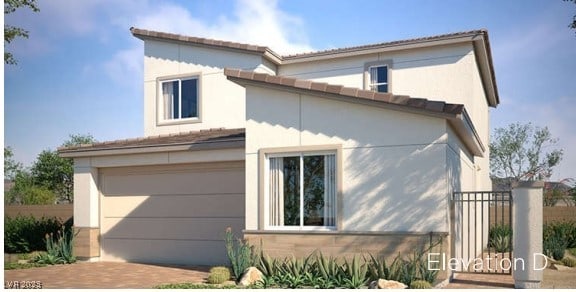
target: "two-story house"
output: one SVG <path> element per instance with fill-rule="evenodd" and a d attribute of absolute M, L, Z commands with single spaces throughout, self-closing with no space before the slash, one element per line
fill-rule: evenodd
<path fill-rule="evenodd" d="M 497 106 L 499 102 L 487 30 L 481 30 L 286 56 L 282 56 L 265 47 L 131 28 L 131 34 L 144 42 L 144 137 L 60 149 L 61 156 L 74 158 L 74 223 L 79 232 L 76 242 L 77 255 L 91 260 L 214 265 L 226 263 L 223 235 L 227 226 L 273 256 L 304 255 L 318 249 L 325 254 L 349 254 L 363 252 L 387 254 L 410 250 L 435 238 L 443 239 L 442 251 L 449 252 L 454 239 L 451 230 L 450 198 L 454 191 L 489 190 L 489 108 Z"/>

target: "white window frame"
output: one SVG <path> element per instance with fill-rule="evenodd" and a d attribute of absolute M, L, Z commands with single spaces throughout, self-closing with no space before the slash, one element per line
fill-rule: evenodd
<path fill-rule="evenodd" d="M 338 150 L 321 150 L 319 151 L 310 151 L 284 152 L 270 153 L 265 155 L 264 166 L 264 208 L 263 212 L 264 220 L 264 228 L 267 230 L 290 231 L 334 231 L 338 229 L 339 203 L 340 198 L 338 189 L 340 177 L 338 174 L 340 166 L 338 160 Z M 334 211 L 334 226 L 303 226 L 304 218 L 304 201 L 303 182 L 304 178 L 303 163 L 303 156 L 317 156 L 334 155 L 335 159 L 335 186 Z M 300 157 L 300 226 L 286 226 L 270 225 L 269 217 L 270 215 L 270 191 L 270 158 L 282 158 L 284 157 Z"/>
<path fill-rule="evenodd" d="M 162 77 L 157 79 L 157 125 L 165 125 L 189 123 L 197 123 L 201 122 L 201 73 L 196 73 L 194 74 L 190 74 L 170 76 Z M 163 93 L 163 84 L 169 82 L 179 81 L 179 91 L 180 95 L 179 108 L 179 114 L 181 117 L 182 109 L 182 92 L 181 83 L 186 80 L 196 80 L 197 92 L 196 108 L 197 117 L 179 118 L 174 118 L 170 119 L 166 118 L 166 111 Z M 174 102 L 171 103 L 173 107 Z M 173 112 L 171 107 L 170 111 Z"/>
<path fill-rule="evenodd" d="M 384 60 L 386 61 L 381 61 L 369 62 L 365 63 L 364 68 L 364 90 L 367 90 L 377 92 L 377 88 L 372 90 L 372 86 L 376 86 L 386 84 L 387 86 L 387 91 L 382 93 L 392 93 L 392 86 L 391 88 L 392 82 L 391 83 L 392 75 L 392 60 Z M 387 82 L 382 83 L 378 83 L 372 84 L 371 79 L 370 69 L 377 67 L 384 67 L 384 65 L 387 69 Z"/>

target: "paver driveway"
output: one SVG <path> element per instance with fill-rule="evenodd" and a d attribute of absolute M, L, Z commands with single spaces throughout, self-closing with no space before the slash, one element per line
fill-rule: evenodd
<path fill-rule="evenodd" d="M 156 285 L 168 283 L 197 282 L 202 282 L 208 275 L 209 267 L 173 266 L 165 266 L 144 264 L 128 263 L 98 262 L 91 263 L 83 262 L 67 265 L 59 265 L 19 270 L 10 270 L 4 271 L 5 284 L 5 288 L 17 281 L 22 284 L 25 281 L 37 281 L 41 282 L 43 288 L 151 288 Z"/>

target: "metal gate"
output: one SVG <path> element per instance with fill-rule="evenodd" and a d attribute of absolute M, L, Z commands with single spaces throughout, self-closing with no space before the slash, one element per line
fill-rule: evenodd
<path fill-rule="evenodd" d="M 454 192 L 452 200 L 452 257 L 446 263 L 452 271 L 462 273 L 512 274 L 513 261 L 512 252 L 512 196 L 510 191 L 495 192 L 490 190 L 489 192 Z"/>

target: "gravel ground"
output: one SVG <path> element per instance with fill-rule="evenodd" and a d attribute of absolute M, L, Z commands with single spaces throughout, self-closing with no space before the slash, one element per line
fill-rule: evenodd
<path fill-rule="evenodd" d="M 541 288 L 555 289 L 562 288 L 560 289 L 576 288 L 576 268 L 572 268 L 564 270 L 545 269 L 544 272 L 543 281 L 541 284 Z"/>

